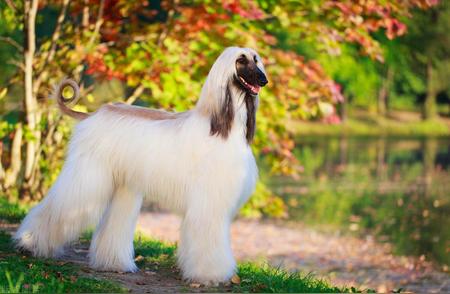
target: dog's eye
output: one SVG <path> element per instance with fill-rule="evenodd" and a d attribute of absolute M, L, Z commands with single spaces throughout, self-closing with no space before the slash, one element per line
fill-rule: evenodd
<path fill-rule="evenodd" d="M 237 60 L 238 63 L 243 64 L 248 64 L 248 61 L 245 55 L 243 53 Z"/>
<path fill-rule="evenodd" d="M 257 59 L 256 54 L 253 58 L 255 63 L 257 63 Z"/>

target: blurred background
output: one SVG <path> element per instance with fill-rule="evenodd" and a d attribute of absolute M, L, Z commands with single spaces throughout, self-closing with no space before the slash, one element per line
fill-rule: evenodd
<path fill-rule="evenodd" d="M 83 111 L 93 111 L 105 102 L 120 102 L 181 112 L 194 106 L 211 65 L 226 46 L 253 47 L 263 57 L 270 84 L 262 90 L 257 118 L 257 132 L 253 148 L 258 160 L 261 179 L 252 198 L 241 211 L 239 220 L 233 230 L 233 246 L 241 259 L 263 259 L 286 268 L 316 272 L 340 284 L 351 284 L 385 290 L 401 287 L 422 291 L 447 289 L 449 284 L 450 238 L 450 12 L 448 1 L 429 0 L 279 1 L 270 0 L 184 1 L 69 0 L 1 0 L 0 5 L 0 173 L 1 201 L 22 203 L 32 205 L 41 199 L 57 176 L 62 164 L 73 121 L 60 115 L 49 95 L 54 84 L 64 77 L 72 77 L 82 84 L 82 98 L 74 108 Z M 176 241 L 177 219 L 147 202 L 139 222 L 141 229 L 161 238 Z"/>

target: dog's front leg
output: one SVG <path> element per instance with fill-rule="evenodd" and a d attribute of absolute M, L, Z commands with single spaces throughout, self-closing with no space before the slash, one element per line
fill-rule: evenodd
<path fill-rule="evenodd" d="M 236 263 L 232 253 L 230 241 L 230 230 L 231 216 L 227 207 L 223 207 L 220 203 L 211 203 L 204 202 L 200 203 L 193 203 L 187 210 L 181 225 L 181 234 L 178 252 L 178 262 L 183 274 L 183 278 L 189 281 L 194 281 L 209 285 L 214 285 L 223 282 L 228 282 L 235 272 L 236 267 Z"/>
<path fill-rule="evenodd" d="M 112 200 L 94 234 L 90 248 L 90 263 L 91 267 L 101 270 L 129 272 L 136 272 L 138 269 L 134 262 L 134 257 L 133 238 L 137 220 L 140 210 L 142 202 L 142 196 L 125 187 L 121 187 L 116 189 Z"/>

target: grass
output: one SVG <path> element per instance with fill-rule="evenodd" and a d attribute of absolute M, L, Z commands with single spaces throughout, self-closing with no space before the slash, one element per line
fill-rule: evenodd
<path fill-rule="evenodd" d="M 11 243 L 10 234 L 0 230 L 0 293 L 35 292 L 57 293 L 66 292 L 79 292 L 83 293 L 88 292 L 124 292 L 124 289 L 114 282 L 102 279 L 97 279 L 89 277 L 85 277 L 79 272 L 82 272 L 79 266 L 62 261 L 47 259 L 41 259 L 19 254 L 14 249 Z"/>
<path fill-rule="evenodd" d="M 233 292 L 279 293 L 341 293 L 358 292 L 358 290 L 354 288 L 338 287 L 333 286 L 324 280 L 316 278 L 312 275 L 303 275 L 298 272 L 287 272 L 278 268 L 274 268 L 266 265 L 256 265 L 252 263 L 245 263 L 238 266 L 238 275 L 240 278 L 240 283 L 233 286 Z"/>
<path fill-rule="evenodd" d="M 330 285 L 327 281 L 317 278 L 312 275 L 303 275 L 298 272 L 288 272 L 278 268 L 274 268 L 267 265 L 259 265 L 252 263 L 243 263 L 238 266 L 238 270 L 237 274 L 240 280 L 240 283 L 233 283 L 231 287 L 213 288 L 205 289 L 211 292 L 226 292 L 230 291 L 240 293 L 244 292 L 261 293 L 329 293 L 358 292 L 356 288 L 337 287 Z M 138 263 L 139 267 L 148 270 L 154 270 L 166 273 L 179 274 L 176 265 L 174 253 L 176 249 L 175 245 L 166 244 L 161 242 L 146 238 L 140 238 L 135 243 L 136 255 L 143 258 Z"/>
<path fill-rule="evenodd" d="M 49 259 L 39 259 L 18 253 L 12 246 L 10 235 L 6 232 L 0 230 L 0 293 L 35 292 L 109 292 L 122 292 L 127 291 L 115 282 L 104 279 L 98 279 L 84 276 L 81 267 L 67 262 Z M 355 288 L 340 288 L 331 285 L 327 282 L 310 275 L 303 275 L 297 272 L 291 273 L 264 265 L 262 266 L 250 263 L 238 265 L 238 275 L 241 282 L 236 282 L 231 285 L 204 289 L 210 292 L 291 292 L 328 293 L 357 292 Z M 176 278 L 181 276 L 176 266 L 175 256 L 176 246 L 137 235 L 135 242 L 135 248 L 137 264 L 143 270 L 153 271 L 163 277 L 169 275 Z M 26 209 L 17 204 L 8 202 L 0 197 L 0 219 L 9 222 L 18 222 L 24 217 Z M 90 234 L 85 234 L 81 239 L 87 242 L 90 238 Z M 190 292 L 187 285 L 185 291 Z"/>
<path fill-rule="evenodd" d="M 8 202 L 7 198 L 1 197 L 0 198 L 0 218 L 5 221 L 9 223 L 15 223 L 19 222 L 25 217 L 27 209 L 18 203 L 12 202 Z"/>
<path fill-rule="evenodd" d="M 363 111 L 355 111 L 345 122 L 338 124 L 326 124 L 317 122 L 295 121 L 291 121 L 287 123 L 288 129 L 297 135 L 343 136 L 376 136 L 421 137 L 437 137 L 450 136 L 450 124 L 448 119 L 438 119 L 426 121 L 421 121 L 418 113 L 404 112 L 395 112 L 386 118 L 382 117 Z"/>
<path fill-rule="evenodd" d="M 0 293 L 37 292 L 55 293 L 68 292 L 79 292 L 83 293 L 90 292 L 102 293 L 109 292 L 123 292 L 126 290 L 114 282 L 106 280 L 83 276 L 81 268 L 76 265 L 62 261 L 50 259 L 41 259 L 18 253 L 13 246 L 9 233 L 0 230 Z M 9 203 L 5 198 L 0 198 L 0 218 L 3 222 L 16 223 L 23 219 L 26 213 L 26 208 L 16 203 Z"/>

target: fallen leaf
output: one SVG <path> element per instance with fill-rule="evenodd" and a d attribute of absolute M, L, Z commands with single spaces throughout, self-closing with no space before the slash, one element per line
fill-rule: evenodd
<path fill-rule="evenodd" d="M 199 283 L 191 283 L 189 286 L 192 288 L 200 288 L 201 284 Z"/>
<path fill-rule="evenodd" d="M 139 262 L 144 260 L 144 257 L 142 255 L 138 255 L 135 259 L 135 262 Z"/>
<path fill-rule="evenodd" d="M 241 282 L 241 281 L 240 277 L 236 274 L 231 278 L 231 282 L 234 284 L 240 284 Z"/>

